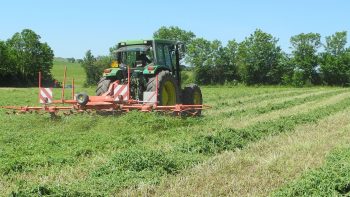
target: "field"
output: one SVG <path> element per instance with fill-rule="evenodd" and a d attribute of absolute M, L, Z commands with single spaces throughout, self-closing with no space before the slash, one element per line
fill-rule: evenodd
<path fill-rule="evenodd" d="M 348 194 L 350 182 L 350 149 L 348 145 L 350 141 L 350 92 L 348 88 L 325 87 L 299 88 L 283 87 L 206 86 L 202 88 L 205 103 L 213 107 L 203 112 L 203 116 L 198 118 L 182 118 L 162 115 L 154 113 L 141 113 L 133 112 L 118 116 L 79 115 L 63 116 L 58 119 L 50 119 L 49 115 L 28 114 L 24 115 L 6 115 L 2 109 L 0 113 L 0 192 L 2 196 L 38 196 L 42 195 L 63 196 L 112 196 L 116 195 L 177 196 L 201 195 L 210 196 L 230 195 L 237 196 L 272 196 L 319 195 L 331 196 Z M 37 103 L 37 89 L 0 88 L 0 105 L 33 105 Z M 84 75 L 79 65 L 68 65 L 69 77 L 75 75 L 79 92 L 83 91 L 93 94 L 95 88 L 83 88 Z M 56 62 L 53 73 L 58 80 L 62 76 L 64 63 Z M 59 90 L 55 90 L 55 95 L 59 95 Z"/>

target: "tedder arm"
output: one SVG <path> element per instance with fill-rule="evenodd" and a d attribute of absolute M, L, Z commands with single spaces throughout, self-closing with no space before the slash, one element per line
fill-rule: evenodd
<path fill-rule="evenodd" d="M 100 96 L 89 96 L 84 93 L 74 94 L 74 78 L 72 81 L 72 99 L 66 100 L 65 97 L 66 73 L 66 69 L 65 67 L 63 85 L 60 100 L 53 100 L 52 93 L 52 88 L 43 88 L 41 81 L 41 74 L 39 71 L 39 99 L 42 106 L 31 107 L 29 106 L 0 106 L 0 108 L 14 110 L 12 111 L 21 113 L 32 112 L 44 112 L 49 113 L 53 116 L 56 116 L 61 111 L 66 115 L 74 113 L 89 112 L 95 111 L 98 112 L 128 112 L 132 110 L 138 110 L 142 112 L 149 112 L 153 111 L 162 112 L 169 112 L 176 115 L 199 115 L 194 111 L 199 110 L 207 109 L 211 106 L 203 105 L 190 105 L 178 104 L 170 106 L 158 106 L 158 97 L 157 99 L 158 92 L 156 87 L 156 92 L 144 92 L 144 101 L 137 100 L 133 100 L 130 95 L 130 69 L 128 69 L 128 83 L 122 84 L 118 81 L 111 84 L 108 91 L 104 94 Z M 158 74 L 155 79 L 158 83 Z M 179 69 L 179 65 L 177 65 L 177 69 Z"/>

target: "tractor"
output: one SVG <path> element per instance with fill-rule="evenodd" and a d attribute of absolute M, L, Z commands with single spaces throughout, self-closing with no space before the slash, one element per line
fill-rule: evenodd
<path fill-rule="evenodd" d="M 184 45 L 180 42 L 170 40 L 158 39 L 154 39 L 150 40 L 142 40 L 126 41 L 118 43 L 116 49 L 113 53 L 113 60 L 110 68 L 104 70 L 103 75 L 98 83 L 96 91 L 96 96 L 101 96 L 109 90 L 111 84 L 116 81 L 130 84 L 130 96 L 132 99 L 141 101 L 143 100 L 144 92 L 149 92 L 153 91 L 157 92 L 158 104 L 160 106 L 172 106 L 177 104 L 192 105 L 202 105 L 202 95 L 200 87 L 195 84 L 190 84 L 181 89 L 181 70 L 180 61 L 184 56 Z M 201 109 L 191 110 L 199 116 L 201 112 Z M 130 82 L 128 82 L 128 75 L 130 75 Z"/>

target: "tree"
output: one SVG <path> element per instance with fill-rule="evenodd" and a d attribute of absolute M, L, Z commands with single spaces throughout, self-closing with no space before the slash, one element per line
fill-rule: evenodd
<path fill-rule="evenodd" d="M 280 79 L 281 76 L 281 84 L 288 85 L 292 85 L 299 86 L 303 84 L 294 84 L 293 85 L 294 81 L 293 77 L 296 77 L 294 74 L 296 70 L 295 66 L 292 61 L 292 59 L 288 53 L 282 52 L 281 57 L 280 57 L 277 69 L 272 71 L 273 72 L 278 72 L 273 74 L 273 76 L 277 77 L 277 79 Z"/>
<path fill-rule="evenodd" d="M 325 51 L 330 54 L 336 56 L 340 54 L 343 54 L 346 50 L 345 46 L 347 43 L 347 32 L 345 31 L 341 31 L 343 32 L 337 32 L 334 34 L 330 36 L 327 36 L 326 39 Z"/>
<path fill-rule="evenodd" d="M 82 67 L 84 68 L 86 75 L 86 85 L 89 85 L 96 84 L 96 74 L 97 72 L 95 68 L 94 64 L 96 60 L 94 56 L 92 54 L 91 50 L 88 50 L 86 53 L 84 59 L 83 57 Z"/>
<path fill-rule="evenodd" d="M 238 48 L 239 44 L 235 41 L 237 40 L 230 40 L 227 45 L 224 49 L 224 55 L 223 59 L 226 61 L 225 70 L 223 73 L 224 77 L 227 81 L 231 81 L 238 80 L 239 78 L 238 73 L 237 62 L 237 58 Z"/>
<path fill-rule="evenodd" d="M 202 38 L 197 38 L 192 41 L 187 47 L 188 61 L 191 65 L 195 67 L 194 72 L 195 70 L 195 81 L 200 84 L 207 84 L 211 83 L 211 72 L 210 74 L 211 68 L 211 62 L 207 62 L 211 59 L 209 57 L 211 53 L 211 45 L 210 41 L 208 41 Z"/>
<path fill-rule="evenodd" d="M 13 65 L 12 69 L 16 71 L 16 76 L 23 80 L 23 84 L 37 83 L 38 79 L 38 72 L 41 71 L 44 81 L 52 81 L 51 70 L 53 65 L 53 61 L 54 55 L 52 49 L 45 43 L 40 42 L 40 36 L 33 31 L 29 29 L 25 29 L 20 33 L 16 33 L 5 43 L 8 47 L 9 55 L 10 60 Z"/>
<path fill-rule="evenodd" d="M 190 64 L 196 68 L 194 69 L 195 75 L 195 81 L 200 84 L 214 84 L 218 83 L 222 84 L 226 82 L 232 81 L 236 79 L 236 66 L 235 62 L 237 50 L 238 43 L 233 40 L 228 42 L 228 44 L 225 48 L 219 40 L 209 41 L 202 38 L 197 38 L 192 41 L 188 46 L 188 50 L 187 51 L 188 55 L 187 60 L 188 58 Z"/>
<path fill-rule="evenodd" d="M 321 53 L 320 64 L 322 75 L 324 82 L 330 85 L 349 85 L 350 79 L 350 66 L 349 53 L 347 53 L 345 46 L 347 42 L 347 31 L 337 32 L 335 34 L 326 37 L 325 52 Z"/>
<path fill-rule="evenodd" d="M 76 59 L 75 61 L 75 58 L 71 57 L 73 58 L 67 58 L 67 61 L 71 63 L 75 63 Z"/>
<path fill-rule="evenodd" d="M 163 26 L 160 28 L 155 32 L 154 31 L 153 37 L 159 39 L 166 39 L 179 41 L 183 42 L 186 46 L 196 37 L 194 33 L 190 31 L 187 31 L 183 30 L 176 26 L 172 26 L 168 27 Z"/>
<path fill-rule="evenodd" d="M 0 42 L 0 79 L 3 79 L 4 76 L 8 75 L 10 71 L 8 62 L 9 60 L 7 46 L 6 47 L 5 42 L 1 41 Z"/>
<path fill-rule="evenodd" d="M 279 62 L 280 57 L 281 59 L 281 49 L 277 44 L 278 40 L 271 35 L 262 31 L 258 29 L 256 31 L 239 44 L 237 56 L 237 61 L 238 65 L 239 73 L 241 80 L 247 84 L 276 84 L 282 82 L 282 75 L 280 71 Z"/>
<path fill-rule="evenodd" d="M 82 66 L 84 69 L 86 73 L 86 80 L 85 85 L 89 86 L 90 85 L 96 85 L 100 79 L 104 69 L 109 68 L 111 63 L 111 58 L 108 56 L 100 56 L 96 58 L 93 56 L 91 50 L 88 50 L 83 60 L 82 61 Z"/>
<path fill-rule="evenodd" d="M 320 38 L 320 34 L 316 33 L 309 33 L 305 34 L 304 33 L 291 37 L 290 41 L 292 46 L 292 53 L 293 57 L 292 60 L 295 65 L 297 70 L 302 73 L 301 76 L 302 83 L 304 84 L 308 82 L 313 84 L 317 84 L 320 82 L 319 78 L 319 74 L 317 69 L 318 63 L 318 57 L 317 53 L 318 49 L 321 45 Z"/>

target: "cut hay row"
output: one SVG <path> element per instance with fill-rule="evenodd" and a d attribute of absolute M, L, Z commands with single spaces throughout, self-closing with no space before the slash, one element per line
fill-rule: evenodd
<path fill-rule="evenodd" d="M 334 91 L 320 91 L 312 93 L 298 94 L 300 95 L 294 96 L 290 96 L 290 97 L 273 99 L 255 103 L 253 105 L 249 105 L 235 110 L 228 110 L 225 112 L 219 113 L 222 115 L 226 117 L 234 117 L 232 116 L 240 117 L 257 114 L 262 114 L 277 110 L 285 109 L 301 104 L 321 99 L 329 97 L 338 94 L 342 92 L 345 92 L 345 90 L 338 90 Z"/>
<path fill-rule="evenodd" d="M 169 196 L 219 196 L 223 195 L 238 196 L 266 196 L 272 191 L 286 183 L 298 177 L 304 172 L 322 165 L 325 157 L 333 148 L 343 144 L 350 144 L 350 116 L 347 115 L 350 111 L 348 108 L 346 110 L 327 117 L 315 123 L 297 126 L 295 132 L 269 137 L 256 143 L 249 145 L 244 149 L 233 152 L 228 151 L 216 156 L 208 161 L 169 179 L 164 179 L 159 186 L 146 185 L 142 186 L 137 190 L 132 189 L 124 191 L 132 195 L 152 195 L 156 196 L 160 195 Z M 298 194 L 297 187 L 292 185 L 294 193 L 293 194 L 289 188 L 277 194 L 284 194 L 279 196 L 284 196 L 288 193 L 290 197 Z M 299 188 L 303 187 L 301 180 Z M 311 195 L 315 193 L 308 193 Z"/>
<path fill-rule="evenodd" d="M 295 179 L 288 183 L 284 186 L 271 194 L 271 196 L 279 196 L 283 197 L 288 196 L 349 196 L 350 192 L 350 186 L 349 188 L 350 178 L 350 157 L 349 136 L 348 138 L 350 127 L 349 129 L 349 125 L 342 135 L 346 134 L 347 143 L 343 146 L 340 144 L 327 156 L 325 164 L 319 168 L 308 171 L 299 178 Z M 334 136 L 330 136 L 331 139 Z"/>
<path fill-rule="evenodd" d="M 211 98 L 212 99 L 204 98 L 205 102 L 212 106 L 214 110 L 214 115 L 223 111 L 223 112 L 231 107 L 237 108 L 253 103 L 259 103 L 263 101 L 267 101 L 273 99 L 283 98 L 303 94 L 321 91 L 330 91 L 332 90 L 321 88 L 316 88 L 314 89 L 302 89 L 284 90 L 277 89 L 268 93 L 256 91 L 251 91 L 251 95 L 247 96 L 235 96 L 230 92 L 225 92 L 219 96 Z"/>
<path fill-rule="evenodd" d="M 300 113 L 308 112 L 309 111 L 317 108 L 323 106 L 331 105 L 345 99 L 349 99 L 350 93 L 343 93 L 331 97 L 319 100 L 309 102 L 294 106 L 290 108 L 273 111 L 261 115 L 253 116 L 247 116 L 239 118 L 235 117 L 230 118 L 221 121 L 223 127 L 236 128 L 243 128 L 249 125 L 270 120 L 276 119 L 284 116 L 288 116 Z"/>
<path fill-rule="evenodd" d="M 228 113 L 232 112 L 236 110 L 240 110 L 253 109 L 257 107 L 267 106 L 268 104 L 284 102 L 285 101 L 292 100 L 296 98 L 301 98 L 309 96 L 315 94 L 315 95 L 324 93 L 329 92 L 337 91 L 341 91 L 341 89 L 326 90 L 322 89 L 314 89 L 316 90 L 311 89 L 313 90 L 296 91 L 276 92 L 276 94 L 272 94 L 264 96 L 258 95 L 252 96 L 248 98 L 245 100 L 237 98 L 228 99 L 224 99 L 225 101 L 223 105 L 219 105 L 215 110 L 210 111 L 210 116 L 214 116 L 213 115 L 217 116 L 223 113 Z"/>
<path fill-rule="evenodd" d="M 190 132 L 192 130 L 199 134 L 212 133 L 218 129 L 229 128 L 242 128 L 259 122 L 263 122 L 270 119 L 275 119 L 285 115 L 295 114 L 316 108 L 323 105 L 331 104 L 337 101 L 338 97 L 341 97 L 338 99 L 343 99 L 347 97 L 349 93 L 343 93 L 347 91 L 346 89 L 337 89 L 335 90 L 315 92 L 315 96 L 307 95 L 308 98 L 304 100 L 304 98 L 289 100 L 287 105 L 281 105 L 278 101 L 275 106 L 272 102 L 270 108 L 263 107 L 251 108 L 247 105 L 248 109 L 239 111 L 233 114 L 229 117 L 225 116 L 222 112 L 220 116 L 213 116 L 209 113 L 204 119 L 206 120 L 201 124 L 194 125 L 186 132 Z M 252 104 L 257 106 L 259 102 Z M 263 113 L 258 110 L 264 111 Z"/>

